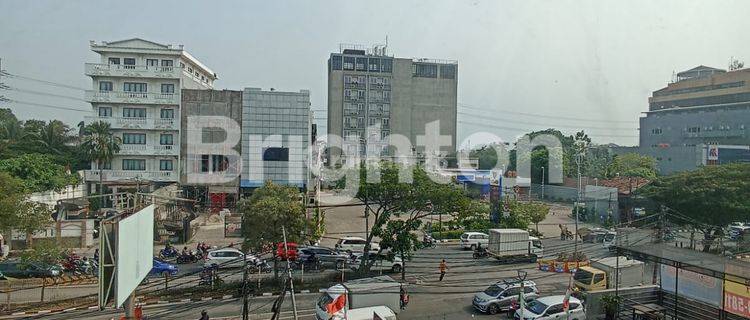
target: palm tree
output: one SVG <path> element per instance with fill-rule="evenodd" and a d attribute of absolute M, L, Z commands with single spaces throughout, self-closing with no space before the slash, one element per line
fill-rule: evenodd
<path fill-rule="evenodd" d="M 62 154 L 65 147 L 72 142 L 77 138 L 69 134 L 71 130 L 69 126 L 58 120 L 51 120 L 41 128 L 35 136 L 37 142 L 53 153 Z"/>
<path fill-rule="evenodd" d="M 21 122 L 17 120 L 13 119 L 8 119 L 10 120 L 0 122 L 0 152 L 5 151 L 24 139 L 28 135 Z"/>
<path fill-rule="evenodd" d="M 99 190 L 103 196 L 103 164 L 112 161 L 115 155 L 120 151 L 121 139 L 113 134 L 109 122 L 98 121 L 85 126 L 84 131 L 83 142 L 81 146 L 88 159 L 96 162 L 99 173 Z M 103 207 L 104 197 L 100 197 L 100 207 Z"/>

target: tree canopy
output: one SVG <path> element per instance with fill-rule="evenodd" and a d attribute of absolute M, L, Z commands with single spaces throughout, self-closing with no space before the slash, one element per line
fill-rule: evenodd
<path fill-rule="evenodd" d="M 295 187 L 283 186 L 267 181 L 262 187 L 255 190 L 250 198 L 241 200 L 238 204 L 238 209 L 243 215 L 242 233 L 244 238 L 244 248 L 260 251 L 266 244 L 278 243 L 283 241 L 282 227 L 286 228 L 287 240 L 291 242 L 298 242 L 303 240 L 303 233 L 306 229 L 305 208 L 301 200 L 301 194 Z"/>
<path fill-rule="evenodd" d="M 635 153 L 627 153 L 625 154 L 615 156 L 612 162 L 607 170 L 608 178 L 611 178 L 619 174 L 620 176 L 639 177 L 650 179 L 656 178 L 657 174 L 656 165 L 656 161 L 653 157 L 642 155 Z"/>
<path fill-rule="evenodd" d="M 8 173 L 0 171 L 0 192 L 3 196 L 0 199 L 0 230 L 16 229 L 26 232 L 33 232 L 41 230 L 49 224 L 51 220 L 50 212 L 46 205 L 32 202 L 28 200 L 28 192 L 22 180 L 13 177 Z"/>
<path fill-rule="evenodd" d="M 68 185 L 75 185 L 79 183 L 80 177 L 71 173 L 64 167 L 55 163 L 49 155 L 39 154 L 25 154 L 20 156 L 4 160 L 0 160 L 0 171 L 6 172 L 16 178 L 21 179 L 25 190 L 29 192 L 40 192 L 52 190 L 60 190 Z"/>

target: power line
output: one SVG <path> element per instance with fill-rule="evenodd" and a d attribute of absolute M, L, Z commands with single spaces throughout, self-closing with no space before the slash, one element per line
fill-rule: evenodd
<path fill-rule="evenodd" d="M 0 87 L 0 89 L 3 89 L 17 91 L 19 92 L 32 94 L 39 95 L 48 96 L 66 99 L 74 100 L 78 101 L 87 102 L 89 102 L 85 100 L 80 98 L 64 95 L 55 94 L 51 93 L 44 92 L 18 88 L 5 86 L 6 87 Z"/>
<path fill-rule="evenodd" d="M 33 78 L 15 74 L 10 73 L 6 71 L 2 71 L 2 74 L 10 78 L 41 83 L 46 84 L 52 86 L 64 88 L 74 90 L 79 90 L 84 91 L 89 90 L 84 88 L 69 85 L 50 81 Z"/>
<path fill-rule="evenodd" d="M 538 123 L 522 121 L 513 120 L 496 117 L 484 115 L 475 115 L 470 113 L 458 111 L 457 113 L 483 119 L 502 120 L 514 123 L 531 125 L 546 126 L 551 124 Z M 554 124 L 555 127 L 565 128 L 582 129 L 589 129 L 612 130 L 637 130 L 637 128 L 613 127 L 577 126 L 564 125 Z"/>
<path fill-rule="evenodd" d="M 55 109 L 73 111 L 80 112 L 91 113 L 91 110 L 86 110 L 77 108 L 69 107 L 58 106 L 45 104 L 30 102 L 23 101 L 12 99 L 5 99 L 5 101 L 13 103 L 39 107 Z"/>
<path fill-rule="evenodd" d="M 539 114 L 527 113 L 505 110 L 498 109 L 497 111 L 504 113 L 510 114 L 514 114 L 526 116 L 539 117 L 557 119 L 562 119 L 576 121 L 595 122 L 600 123 L 604 122 L 621 123 L 632 123 L 635 121 L 617 120 L 609 120 L 586 118 L 556 116 Z M 484 108 L 480 108 L 465 104 L 459 103 L 458 105 L 464 108 L 478 110 L 484 112 L 490 112 L 493 110 L 488 110 Z"/>

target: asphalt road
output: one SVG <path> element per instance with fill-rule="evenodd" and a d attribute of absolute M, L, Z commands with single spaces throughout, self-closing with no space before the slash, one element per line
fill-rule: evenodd
<path fill-rule="evenodd" d="M 564 294 L 570 279 L 570 275 L 538 271 L 535 264 L 530 263 L 507 265 L 502 265 L 493 259 L 473 259 L 470 251 L 460 250 L 456 244 L 446 244 L 430 249 L 425 249 L 417 252 L 411 261 L 407 262 L 407 279 L 411 284 L 407 288 L 411 297 L 409 307 L 399 315 L 399 319 L 473 319 L 477 317 L 491 317 L 479 314 L 470 306 L 473 295 L 495 282 L 516 277 L 519 270 L 527 272 L 527 278 L 536 282 L 542 295 Z M 206 309 L 211 317 L 221 317 L 238 316 L 241 311 L 241 301 L 237 299 L 223 301 L 190 302 L 167 305 L 146 306 L 144 314 L 154 319 L 198 319 L 201 310 Z M 122 313 L 115 310 L 100 311 L 85 311 L 35 317 L 47 319 L 110 319 Z M 314 319 L 314 305 L 319 293 L 297 294 L 297 303 L 300 319 Z M 256 297 L 251 299 L 252 319 L 269 319 L 274 297 Z M 561 250 L 572 251 L 573 241 L 561 241 L 557 239 L 544 239 L 550 255 L 554 255 Z M 599 244 L 581 244 L 580 249 L 593 257 L 602 257 L 608 254 L 605 248 Z M 441 259 L 446 259 L 449 269 L 443 281 L 438 281 L 438 266 Z M 282 319 L 292 319 L 291 299 L 287 296 L 283 308 Z M 397 279 L 401 275 L 391 275 Z"/>

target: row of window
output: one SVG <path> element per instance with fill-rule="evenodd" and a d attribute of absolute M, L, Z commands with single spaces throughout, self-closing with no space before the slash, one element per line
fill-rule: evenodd
<path fill-rule="evenodd" d="M 365 99 L 367 91 L 363 90 L 359 90 L 345 89 L 344 94 L 345 98 L 356 100 L 361 100 Z M 370 90 L 369 99 L 379 100 L 390 101 L 391 95 L 391 91 L 385 90 L 384 91 Z"/>
<path fill-rule="evenodd" d="M 146 171 L 146 159 L 122 159 L 122 170 L 135 171 Z M 159 171 L 174 171 L 174 164 L 173 160 L 159 160 Z M 111 170 L 111 163 L 107 163 L 102 166 L 102 169 Z"/>
<path fill-rule="evenodd" d="M 438 78 L 438 69 L 439 71 L 439 77 L 446 79 L 456 79 L 456 65 L 449 64 L 445 65 L 441 65 L 424 63 L 414 63 L 412 66 L 412 75 L 415 77 Z"/>
<path fill-rule="evenodd" d="M 146 133 L 123 133 L 122 138 L 122 144 L 135 144 L 146 145 Z M 174 145 L 174 138 L 173 134 L 160 134 L 160 145 Z"/>
<path fill-rule="evenodd" d="M 355 139 L 359 139 L 362 140 L 363 138 L 364 133 L 362 131 L 356 130 L 345 130 L 344 133 L 344 138 L 352 137 L 353 136 L 357 138 Z M 386 130 L 387 131 L 381 131 L 380 134 L 381 139 L 384 139 L 390 135 L 390 132 Z"/>
<path fill-rule="evenodd" d="M 369 83 L 372 85 L 390 85 L 390 78 L 386 77 L 381 77 L 369 76 L 369 77 L 362 75 L 357 76 L 355 75 L 344 75 L 344 84 L 367 84 L 367 78 L 369 78 Z"/>
<path fill-rule="evenodd" d="M 733 129 L 734 128 L 730 125 L 720 125 L 715 127 L 713 126 L 707 126 L 703 127 L 699 126 L 688 127 L 684 130 L 689 133 L 698 133 L 702 131 L 715 131 L 713 130 L 722 131 L 729 131 Z M 745 125 L 743 124 L 739 124 L 741 125 L 738 125 L 737 129 L 741 130 L 745 130 Z"/>
<path fill-rule="evenodd" d="M 148 88 L 147 83 L 143 83 L 125 82 L 123 85 L 123 91 L 125 92 L 148 93 Z M 110 81 L 99 81 L 99 92 L 109 92 L 113 91 L 113 83 Z M 167 94 L 171 94 L 175 93 L 175 84 L 161 84 L 161 93 Z"/>
<path fill-rule="evenodd" d="M 694 87 L 664 91 L 659 92 L 659 91 L 653 93 L 653 96 L 657 97 L 660 96 L 664 96 L 680 94 L 705 91 L 723 89 L 737 87 L 741 87 L 745 85 L 745 81 L 738 81 L 740 82 L 722 83 L 724 84 L 711 85 Z"/>
<path fill-rule="evenodd" d="M 160 61 L 162 67 L 170 67 L 174 66 L 174 61 L 170 59 L 163 59 L 161 60 L 157 59 L 146 59 L 146 66 L 159 66 Z M 122 58 L 122 66 L 136 66 L 136 58 Z M 115 65 L 120 65 L 121 58 L 117 57 L 108 57 L 108 63 Z"/>
<path fill-rule="evenodd" d="M 360 57 L 349 56 L 333 55 L 331 58 L 331 69 L 334 70 L 367 71 L 372 72 L 383 72 L 388 73 L 392 72 L 393 64 L 393 59 L 385 57 L 366 57 L 358 56 Z"/>
<path fill-rule="evenodd" d="M 122 118 L 147 118 L 147 112 L 146 108 L 135 108 L 127 107 L 122 109 Z M 175 110 L 171 108 L 164 108 L 160 110 L 160 119 L 175 119 Z M 102 107 L 104 106 L 98 108 L 99 117 L 111 117 L 113 113 L 112 111 L 112 107 Z"/>
<path fill-rule="evenodd" d="M 355 127 L 364 128 L 365 119 L 364 117 L 344 117 L 344 127 L 357 128 Z M 388 128 L 390 119 L 388 118 L 379 118 L 371 117 L 368 124 L 371 126 L 380 123 L 383 128 Z"/>

